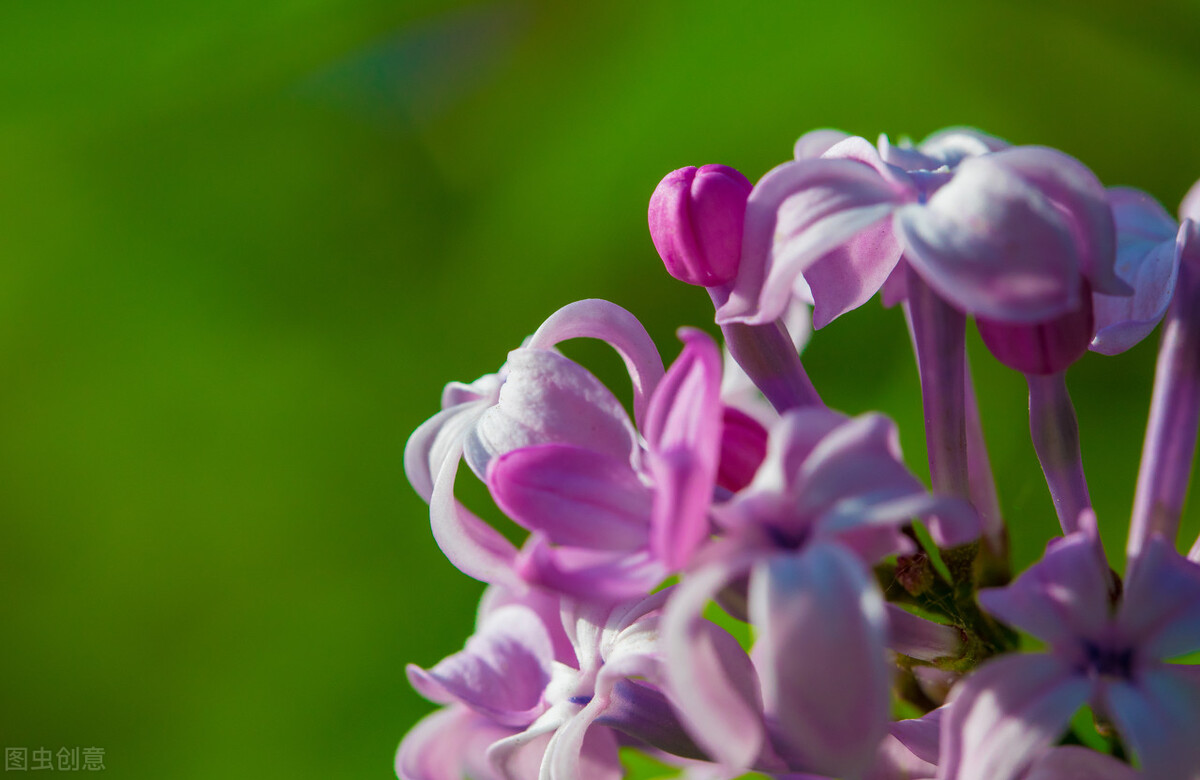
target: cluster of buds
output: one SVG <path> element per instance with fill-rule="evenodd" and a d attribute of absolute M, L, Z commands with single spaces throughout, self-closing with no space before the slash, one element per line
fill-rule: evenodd
<path fill-rule="evenodd" d="M 681 351 L 668 368 L 637 318 L 612 303 L 584 299 L 553 313 L 492 375 L 446 386 L 440 411 L 414 432 L 404 453 L 407 478 L 429 506 L 434 538 L 454 566 L 488 585 L 466 648 L 429 668 L 408 667 L 413 687 L 441 707 L 407 733 L 395 761 L 401 780 L 606 780 L 623 776 L 619 750 L 635 748 L 691 778 L 733 778 L 750 771 L 787 778 L 870 780 L 1195 780 L 1200 777 L 1200 672 L 1193 654 L 1200 650 L 1200 542 L 1181 555 L 1176 542 L 1200 416 L 1200 186 L 1184 200 L 1179 224 L 1147 193 L 1105 187 L 1084 164 L 1053 148 L 1013 146 L 973 130 L 953 128 L 913 146 L 819 130 L 799 138 L 793 159 L 752 183 L 721 164 L 677 170 L 664 179 L 649 201 L 650 236 L 671 276 L 710 293 L 725 346 L 698 329 L 680 329 Z M 1165 318 L 1122 579 L 1109 565 L 1089 496 L 1065 371 L 1089 350 L 1112 355 L 1137 345 Z M 798 355 L 811 330 L 862 305 L 877 293 L 905 313 L 920 377 L 931 487 L 905 467 L 894 423 L 877 412 L 850 418 L 824 403 Z M 968 317 L 995 358 L 1028 377 L 1031 434 L 1059 523 L 1040 561 L 1014 574 L 964 350 Z M 632 414 L 595 375 L 556 349 L 571 338 L 602 339 L 622 357 L 632 386 Z M 518 546 L 460 503 L 454 489 L 463 461 L 505 514 L 529 533 Z"/>

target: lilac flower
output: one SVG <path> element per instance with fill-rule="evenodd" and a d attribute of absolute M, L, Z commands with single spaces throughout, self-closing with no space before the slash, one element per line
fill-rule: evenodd
<path fill-rule="evenodd" d="M 1182 558 L 1160 536 L 1151 539 L 1131 572 L 1119 602 L 1111 608 L 1106 570 L 1096 551 L 1094 521 L 1083 530 L 1050 544 L 1043 560 L 1025 572 L 1008 588 L 981 591 L 980 602 L 999 618 L 1048 642 L 1048 653 L 1005 656 L 986 663 L 965 679 L 944 723 L 940 780 L 1006 780 L 1017 777 L 1033 758 L 1062 732 L 1073 713 L 1086 703 L 1111 722 L 1136 753 L 1148 776 L 1160 780 L 1188 780 L 1200 774 L 1200 743 L 1195 738 L 1194 725 L 1200 721 L 1200 667 L 1166 663 L 1169 659 L 1200 649 L 1200 567 Z"/>
<path fill-rule="evenodd" d="M 645 414 L 650 396 L 663 375 L 661 358 L 641 324 L 626 311 L 606 301 L 589 300 L 573 303 L 553 314 L 521 348 L 513 351 L 500 371 L 469 384 L 451 383 L 443 394 L 442 411 L 416 429 L 405 448 L 405 470 L 411 484 L 429 504 L 433 536 L 445 554 L 464 573 L 484 581 L 523 587 L 514 569 L 517 551 L 505 538 L 461 504 L 453 494 L 460 461 L 465 458 L 472 470 L 483 479 L 490 460 L 501 453 L 536 444 L 576 444 L 617 458 L 636 459 L 639 447 L 633 426 L 617 398 L 583 367 L 559 354 L 553 347 L 563 340 L 581 337 L 599 338 L 610 344 L 626 362 L 634 388 L 634 412 L 639 421 Z"/>
<path fill-rule="evenodd" d="M 1019 147 L 990 151 L 981 137 L 959 136 L 976 141 L 973 157 L 960 139 L 940 138 L 927 149 L 941 158 L 911 149 L 888 155 L 898 162 L 935 167 L 907 171 L 888 162 L 864 139 L 847 138 L 825 149 L 820 158 L 808 157 L 778 166 L 756 184 L 747 204 L 742 261 L 728 302 L 718 311 L 718 321 L 760 323 L 776 318 L 786 305 L 793 280 L 802 273 L 813 293 L 815 326 L 820 327 L 873 296 L 903 255 L 926 283 L 957 308 L 989 318 L 1013 322 L 1039 322 L 1078 308 L 1085 278 L 1094 290 L 1112 294 L 1128 293 L 1128 287 L 1113 274 L 1113 222 L 1101 185 L 1084 165 L 1059 151 L 1040 147 Z"/>
<path fill-rule="evenodd" d="M 659 685 L 663 677 L 658 635 L 661 608 L 670 591 L 663 591 L 643 599 L 603 606 L 573 601 L 565 603 L 563 616 L 578 662 L 575 666 L 556 664 L 543 696 L 545 708 L 540 716 L 523 731 L 496 742 L 488 751 L 489 759 L 502 778 L 522 780 L 536 776 L 544 780 L 575 780 L 579 778 L 614 778 L 622 776 L 618 756 L 618 732 L 675 754 L 693 758 L 704 757 L 684 732 Z M 717 645 L 737 647 L 735 640 L 714 626 L 705 636 Z"/>
<path fill-rule="evenodd" d="M 559 599 L 529 591 L 520 596 L 492 585 L 485 593 L 479 608 L 476 632 L 462 651 L 450 656 L 429 670 L 409 664 L 407 673 L 414 688 L 429 700 L 447 706 L 426 717 L 405 736 L 396 756 L 396 770 L 400 780 L 460 780 L 464 775 L 483 780 L 499 779 L 485 755 L 493 743 L 521 732 L 547 708 L 543 695 L 555 664 L 574 664 L 574 651 L 561 625 Z"/>
<path fill-rule="evenodd" d="M 671 572 L 681 567 L 709 532 L 708 509 L 713 496 L 721 449 L 720 355 L 715 344 L 700 331 L 683 330 L 684 350 L 650 397 L 643 428 L 647 445 L 630 456 L 623 448 L 609 451 L 592 443 L 549 443 L 513 449 L 492 459 L 487 472 L 488 485 L 498 505 L 517 522 L 534 533 L 515 563 L 524 580 L 584 598 L 628 598 L 646 593 Z"/>
<path fill-rule="evenodd" d="M 771 429 L 767 456 L 750 486 L 715 511 L 727 536 L 705 549 L 668 604 L 664 630 L 671 687 L 697 743 L 718 761 L 733 768 L 748 768 L 774 752 L 793 769 L 853 776 L 865 771 L 886 731 L 889 674 L 885 648 L 890 630 L 882 597 L 864 565 L 911 546 L 898 530 L 915 516 L 937 515 L 932 528 L 942 544 L 957 545 L 977 534 L 977 519 L 964 504 L 930 496 L 901 463 L 894 427 L 878 414 L 849 419 L 827 409 L 789 412 Z M 748 615 L 760 633 L 753 652 L 762 680 L 761 694 L 727 672 L 731 661 L 704 642 L 703 606 L 726 586 L 748 577 Z"/>
<path fill-rule="evenodd" d="M 648 216 L 651 237 L 670 275 L 686 283 L 705 287 L 725 284 L 735 276 L 740 258 L 745 204 L 752 185 L 740 172 L 727 166 L 709 164 L 699 168 L 689 167 L 676 170 L 662 180 L 651 197 Z"/>

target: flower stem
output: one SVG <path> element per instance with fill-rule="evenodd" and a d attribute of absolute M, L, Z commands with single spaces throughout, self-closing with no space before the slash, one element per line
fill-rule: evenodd
<path fill-rule="evenodd" d="M 1069 534 L 1079 530 L 1079 514 L 1092 506 L 1082 465 L 1077 418 L 1067 389 L 1064 372 L 1046 375 L 1028 374 L 1030 429 L 1034 447 L 1043 471 L 1063 532 Z"/>
<path fill-rule="evenodd" d="M 1149 417 L 1139 471 L 1127 550 L 1130 557 L 1135 557 L 1152 534 L 1161 534 L 1173 543 L 1177 534 L 1192 467 L 1200 415 L 1200 280 L 1195 279 L 1195 270 L 1186 263 L 1180 267 L 1176 292 L 1166 316 L 1159 350 Z"/>
<path fill-rule="evenodd" d="M 733 357 L 776 410 L 782 414 L 790 409 L 821 405 L 823 402 L 804 369 L 795 345 L 781 318 L 772 323 L 761 325 L 734 323 L 721 325 L 726 346 Z M 708 288 L 719 307 L 725 288 Z"/>
<path fill-rule="evenodd" d="M 965 316 L 942 299 L 910 268 L 908 272 L 908 310 L 921 383 L 928 455 L 933 491 L 941 494 L 971 500 L 966 429 L 965 365 Z"/>

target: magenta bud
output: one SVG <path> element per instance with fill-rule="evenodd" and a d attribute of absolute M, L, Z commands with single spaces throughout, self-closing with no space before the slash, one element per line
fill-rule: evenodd
<path fill-rule="evenodd" d="M 738 171 L 725 165 L 710 164 L 699 167 L 681 168 L 670 173 L 660 182 L 650 199 L 648 219 L 652 240 L 668 271 L 675 278 L 689 284 L 708 287 L 726 284 L 736 276 L 740 259 L 746 202 L 753 185 Z"/>
<path fill-rule="evenodd" d="M 976 318 L 977 327 L 985 345 L 1000 362 L 1025 374 L 1050 375 L 1065 370 L 1085 353 L 1094 335 L 1094 322 L 1091 291 L 1085 286 L 1080 307 L 1054 319 L 1035 324 L 1017 324 Z"/>

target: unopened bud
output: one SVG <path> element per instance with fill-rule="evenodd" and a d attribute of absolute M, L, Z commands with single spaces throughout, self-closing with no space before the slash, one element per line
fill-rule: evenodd
<path fill-rule="evenodd" d="M 739 265 L 746 203 L 753 185 L 738 171 L 725 165 L 710 164 L 699 167 L 687 167 L 672 172 L 661 181 L 650 199 L 648 218 L 652 240 L 668 271 L 674 278 L 689 284 L 708 287 L 726 284 L 735 277 Z"/>

